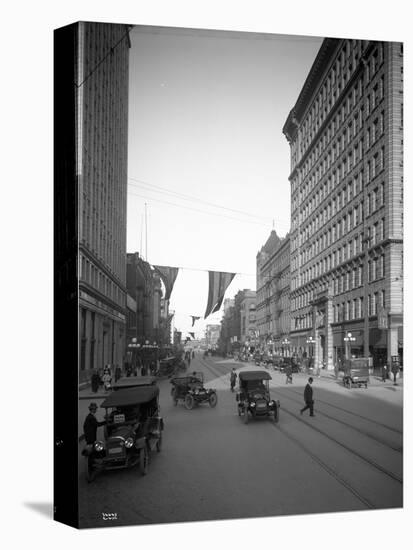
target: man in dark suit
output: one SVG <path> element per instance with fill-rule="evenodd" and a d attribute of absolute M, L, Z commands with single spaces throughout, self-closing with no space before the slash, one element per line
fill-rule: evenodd
<path fill-rule="evenodd" d="M 97 404 L 93 402 L 89 406 L 89 413 L 85 419 L 83 427 L 85 439 L 87 445 L 92 445 L 96 441 L 97 433 L 97 428 L 105 424 L 105 421 L 100 422 L 96 419 L 95 415 L 97 410 Z"/>
<path fill-rule="evenodd" d="M 313 408 L 314 404 L 313 395 L 313 390 L 311 385 L 314 379 L 310 377 L 306 386 L 305 385 L 304 394 L 305 407 L 300 410 L 300 414 L 304 414 L 302 413 L 309 408 L 310 410 L 310 416 L 315 416 Z"/>

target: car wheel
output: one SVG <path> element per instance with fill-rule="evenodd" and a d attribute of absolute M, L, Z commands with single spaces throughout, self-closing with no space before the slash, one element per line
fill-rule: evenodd
<path fill-rule="evenodd" d="M 184 400 L 185 407 L 189 410 L 191 410 L 194 406 L 194 399 L 192 395 L 191 394 L 187 394 L 185 397 L 185 402 Z"/>
<path fill-rule="evenodd" d="M 92 457 L 88 456 L 87 456 L 85 460 L 85 468 L 86 480 L 89 484 L 90 483 L 94 480 L 96 476 L 96 471 L 94 467 L 93 469 L 93 461 Z"/>
<path fill-rule="evenodd" d="M 216 406 L 217 404 L 217 397 L 216 393 L 211 393 L 211 394 L 209 398 L 209 404 L 212 408 Z"/>
<path fill-rule="evenodd" d="M 158 440 L 157 441 L 156 446 L 156 450 L 158 453 L 161 452 L 162 446 L 162 435 L 160 435 Z"/>
<path fill-rule="evenodd" d="M 244 408 L 244 417 L 243 419 L 245 424 L 248 424 L 249 419 L 248 414 L 248 409 L 246 405 Z"/>
<path fill-rule="evenodd" d="M 141 449 L 140 454 L 140 463 L 139 463 L 141 474 L 144 476 L 148 474 L 149 457 L 148 451 L 145 446 L 145 448 Z"/>

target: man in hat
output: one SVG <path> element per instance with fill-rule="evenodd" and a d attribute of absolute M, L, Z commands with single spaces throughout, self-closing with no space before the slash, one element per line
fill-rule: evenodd
<path fill-rule="evenodd" d="M 89 406 L 89 413 L 86 418 L 84 422 L 83 429 L 86 442 L 87 445 L 93 445 L 97 438 L 97 428 L 105 424 L 105 421 L 100 422 L 96 419 L 97 405 L 94 401 Z"/>
<path fill-rule="evenodd" d="M 315 416 L 313 408 L 314 404 L 313 395 L 313 390 L 311 386 L 313 382 L 313 378 L 311 377 L 310 377 L 306 386 L 305 385 L 304 394 L 305 407 L 300 410 L 300 412 L 301 416 L 305 410 L 310 409 L 310 416 Z"/>

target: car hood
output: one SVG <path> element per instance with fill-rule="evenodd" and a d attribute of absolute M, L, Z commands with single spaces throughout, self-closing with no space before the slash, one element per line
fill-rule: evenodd
<path fill-rule="evenodd" d="M 121 437 L 125 439 L 128 437 L 132 435 L 133 431 L 131 427 L 129 426 L 120 426 L 113 429 L 112 430 L 109 439 L 116 437 Z"/>

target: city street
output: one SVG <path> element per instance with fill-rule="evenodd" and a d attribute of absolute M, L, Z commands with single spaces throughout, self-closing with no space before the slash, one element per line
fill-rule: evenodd
<path fill-rule="evenodd" d="M 402 420 L 403 387 L 401 380 L 396 387 L 389 381 L 384 383 L 374 376 L 368 389 L 347 389 L 328 372 L 314 379 L 315 418 L 310 418 L 307 410 L 301 417 L 300 410 L 303 405 L 303 389 L 308 377 L 304 374 L 295 374 L 293 384 L 286 386 L 284 375 L 269 368 L 271 396 L 281 402 L 279 424 L 266 419 L 251 420 L 246 426 L 238 415 L 235 394 L 229 390 L 229 373 L 232 368 L 249 370 L 259 368 L 252 363 L 242 363 L 218 357 L 205 357 L 199 352 L 192 361 L 189 370 L 203 371 L 207 386 L 217 390 L 219 404 L 213 409 L 207 403 L 188 411 L 180 401 L 175 407 L 170 396 L 171 383 L 166 378 L 159 382 L 161 411 L 165 424 L 161 453 L 152 452 L 148 475 L 142 476 L 138 468 L 100 473 L 90 485 L 85 480 L 83 459 L 80 454 L 83 444 L 79 442 L 79 493 L 80 527 L 87 527 L 229 519 L 402 507 L 403 503 Z M 80 427 L 87 413 L 88 399 L 79 399 Z M 117 514 L 117 521 L 103 520 L 103 513 Z"/>

